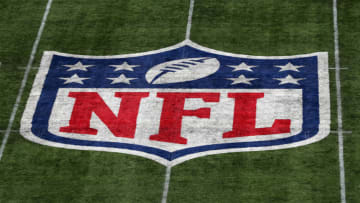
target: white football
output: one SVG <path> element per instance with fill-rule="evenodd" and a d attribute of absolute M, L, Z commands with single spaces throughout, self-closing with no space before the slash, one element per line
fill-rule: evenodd
<path fill-rule="evenodd" d="M 145 76 L 147 82 L 151 84 L 163 84 L 176 83 L 196 80 L 199 79 L 204 78 L 214 73 L 219 69 L 220 65 L 219 61 L 215 58 L 205 57 L 199 58 L 189 58 L 177 60 L 170 61 L 163 63 L 157 65 L 149 69 Z"/>

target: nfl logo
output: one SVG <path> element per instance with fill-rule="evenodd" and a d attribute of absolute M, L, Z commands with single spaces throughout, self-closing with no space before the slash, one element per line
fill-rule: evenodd
<path fill-rule="evenodd" d="M 329 134 L 330 119 L 328 66 L 327 53 L 321 52 L 313 54 L 279 57 L 249 56 L 216 51 L 187 40 L 179 44 L 163 49 L 143 53 L 114 56 L 86 56 L 65 54 L 56 52 L 45 52 L 21 121 L 21 134 L 28 140 L 50 146 L 83 150 L 93 150 L 126 153 L 145 157 L 166 165 L 174 165 L 193 158 L 213 154 L 233 152 L 282 149 L 305 145 L 321 140 Z"/>

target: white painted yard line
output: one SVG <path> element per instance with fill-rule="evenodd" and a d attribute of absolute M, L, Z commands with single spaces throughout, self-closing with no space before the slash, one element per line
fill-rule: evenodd
<path fill-rule="evenodd" d="M 339 157 L 340 181 L 340 185 L 341 203 L 346 203 L 346 199 L 345 170 L 344 166 L 343 143 L 343 131 L 342 110 L 341 91 L 340 66 L 339 45 L 338 25 L 337 10 L 337 0 L 333 0 L 333 13 L 334 35 L 334 41 L 335 57 L 336 79 L 337 106 L 338 134 Z"/>
<path fill-rule="evenodd" d="M 162 200 L 161 202 L 164 203 L 168 202 L 167 201 L 168 192 L 170 183 L 171 171 L 171 166 L 167 166 L 166 171 L 164 186 Z"/>
<path fill-rule="evenodd" d="M 169 189 L 171 173 L 171 165 L 167 166 L 166 171 L 164 185 L 162 199 L 161 203 L 165 203 L 167 202 L 167 198 Z M 188 15 L 188 19 L 186 33 L 185 39 L 188 40 L 190 39 L 191 28 L 192 24 L 192 18 L 194 6 L 194 1 L 196 0 L 190 0 L 190 3 Z"/>
<path fill-rule="evenodd" d="M 37 50 L 45 25 L 52 3 L 53 0 L 48 0 L 47 4 L 42 20 L 40 27 L 38 31 L 37 36 L 33 45 L 29 60 L 27 65 L 26 68 L 22 82 L 14 105 L 11 114 L 7 128 L 0 148 L 0 159 L 1 161 L 6 144 L 8 140 L 15 117 L 24 91 L 31 67 L 33 63 Z"/>
<path fill-rule="evenodd" d="M 186 33 L 186 37 L 185 37 L 188 41 L 190 38 L 191 29 L 192 23 L 192 18 L 194 6 L 194 1 L 196 0 L 190 0 L 190 4 L 188 18 Z"/>

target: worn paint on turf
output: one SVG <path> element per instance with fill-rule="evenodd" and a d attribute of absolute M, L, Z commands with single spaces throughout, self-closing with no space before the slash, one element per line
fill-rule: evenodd
<path fill-rule="evenodd" d="M 175 165 L 189 159 L 212 154 L 247 151 L 273 150 L 301 146 L 321 140 L 329 134 L 330 117 L 329 96 L 329 86 L 327 53 L 322 52 L 295 56 L 273 57 L 240 55 L 213 50 L 186 40 L 181 43 L 167 48 L 143 53 L 114 56 L 84 56 L 50 52 L 45 53 L 21 122 L 21 133 L 25 138 L 41 144 L 72 149 L 108 151 L 138 155 L 151 159 L 168 166 Z"/>

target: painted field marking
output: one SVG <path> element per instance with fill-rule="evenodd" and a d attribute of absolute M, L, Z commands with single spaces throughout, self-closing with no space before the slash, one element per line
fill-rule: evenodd
<path fill-rule="evenodd" d="M 0 148 L 0 162 L 3 155 L 4 150 L 9 137 L 14 120 L 21 100 L 31 68 L 36 54 L 37 50 L 45 25 L 53 0 L 48 0 L 47 4 L 41 23 L 40 27 L 38 31 L 37 36 L 33 45 L 29 60 L 27 65 L 26 68 L 22 82 L 14 105 L 11 114 L 7 128 Z"/>
<path fill-rule="evenodd" d="M 352 134 L 352 131 L 342 131 L 343 134 Z M 330 131 L 330 133 L 338 133 L 338 131 Z"/>
<path fill-rule="evenodd" d="M 188 17 L 187 27 L 186 31 L 186 35 L 185 39 L 189 40 L 190 38 L 191 29 L 192 23 L 192 18 L 194 6 L 194 1 L 196 0 L 190 0 L 189 12 Z"/>
<path fill-rule="evenodd" d="M 348 70 L 350 68 L 347 67 L 343 67 L 345 68 L 340 68 L 340 70 Z M 330 67 L 329 70 L 336 70 L 338 68 L 334 67 Z"/>
<path fill-rule="evenodd" d="M 344 165 L 343 144 L 343 131 L 342 126 L 343 128 L 342 113 L 341 88 L 340 68 L 339 43 L 338 25 L 337 10 L 337 0 L 333 0 L 333 13 L 334 35 L 335 58 L 336 78 L 336 82 L 337 104 L 337 108 L 338 130 L 338 138 L 339 154 L 339 158 L 340 180 L 340 185 L 341 201 L 342 203 L 346 203 L 346 199 L 345 170 Z"/>
<path fill-rule="evenodd" d="M 170 184 L 171 172 L 171 165 L 170 165 L 166 167 L 166 171 L 164 185 L 163 193 L 162 198 L 162 203 L 166 203 L 167 202 L 167 198 Z M 194 6 L 195 0 L 190 0 L 187 25 L 185 38 L 186 40 L 190 40 L 190 36 L 192 23 L 192 19 Z"/>
<path fill-rule="evenodd" d="M 167 166 L 169 167 L 166 167 L 166 172 L 164 186 L 163 194 L 162 199 L 162 203 L 166 203 L 167 201 L 168 192 L 169 188 L 171 173 L 171 166 Z"/>
<path fill-rule="evenodd" d="M 20 133 L 19 132 L 21 131 L 17 130 L 10 130 L 10 132 Z M 0 133 L 5 133 L 7 131 L 5 130 L 0 130 Z"/>
<path fill-rule="evenodd" d="M 352 134 L 352 131 L 348 131 L 344 130 L 343 131 L 342 130 L 343 134 Z M 337 135 L 338 131 L 337 130 L 334 130 L 330 131 L 330 133 L 335 134 L 336 133 Z M 17 133 L 21 132 L 18 130 L 11 130 L 11 132 Z M 0 133 L 4 133 L 7 131 L 5 130 L 0 130 Z"/>
<path fill-rule="evenodd" d="M 21 70 L 25 70 L 28 68 L 25 66 L 20 66 L 18 67 L 17 68 L 17 69 Z M 32 70 L 37 70 L 41 67 L 31 67 Z"/>

